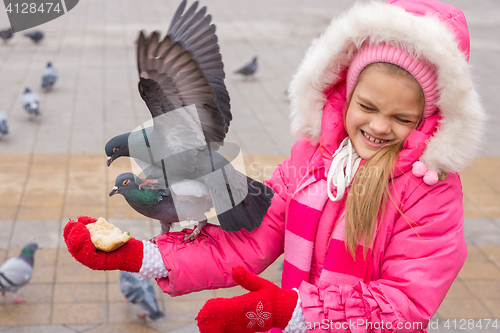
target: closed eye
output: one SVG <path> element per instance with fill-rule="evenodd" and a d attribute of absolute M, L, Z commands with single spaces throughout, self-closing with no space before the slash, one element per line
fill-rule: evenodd
<path fill-rule="evenodd" d="M 372 111 L 376 111 L 375 109 L 367 106 L 363 104 L 359 103 L 359 105 L 362 109 L 370 112 Z"/>
<path fill-rule="evenodd" d="M 401 123 L 404 124 L 413 124 L 414 122 L 410 120 L 402 118 L 397 117 L 396 120 Z"/>

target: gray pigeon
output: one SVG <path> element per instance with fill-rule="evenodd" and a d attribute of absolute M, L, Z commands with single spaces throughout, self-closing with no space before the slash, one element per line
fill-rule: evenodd
<path fill-rule="evenodd" d="M 24 36 L 29 38 L 36 44 L 38 44 L 44 38 L 44 34 L 40 31 L 39 30 L 35 30 L 25 34 Z"/>
<path fill-rule="evenodd" d="M 154 290 L 153 285 L 150 279 L 139 279 L 137 273 L 121 271 L 118 282 L 121 291 L 127 300 L 133 304 L 139 305 L 146 313 L 138 315 L 141 319 L 147 315 L 151 319 L 155 320 L 164 317 L 165 315 L 159 308 Z"/>
<path fill-rule="evenodd" d="M 13 300 L 14 302 L 21 303 L 26 300 L 17 297 L 17 293 L 18 289 L 27 284 L 30 280 L 33 274 L 34 254 L 39 247 L 37 243 L 33 241 L 27 243 L 19 256 L 8 259 L 0 268 L 0 291 L 5 298 L 5 292 L 10 292 L 14 293 Z"/>
<path fill-rule="evenodd" d="M 134 210 L 147 217 L 159 220 L 161 225 L 161 234 L 168 232 L 172 223 L 184 221 L 201 221 L 192 233 L 184 237 L 184 241 L 192 241 L 198 236 L 202 228 L 207 222 L 204 213 L 208 211 L 213 205 L 211 198 L 206 186 L 194 180 L 188 180 L 176 183 L 170 187 L 157 189 L 139 188 L 143 181 L 131 173 L 125 173 L 120 175 L 116 178 L 115 185 L 109 195 L 122 194 L 127 202 Z"/>
<path fill-rule="evenodd" d="M 152 126 L 112 138 L 106 145 L 105 149 L 108 159 L 108 167 L 117 157 L 128 156 L 134 158 L 147 179 L 138 187 L 149 186 L 174 189 L 179 182 L 185 197 L 189 189 L 198 194 L 202 185 L 210 195 L 221 226 L 226 231 L 253 230 L 260 225 L 274 193 L 269 187 L 240 173 L 219 152 L 222 146 L 231 145 L 224 141 L 232 117 L 229 104 L 230 98 L 224 83 L 225 76 L 214 25 L 210 24 L 211 16 L 206 14 L 206 7 L 197 10 L 197 1 L 184 13 L 187 1 L 183 0 L 175 14 L 166 36 L 161 42 L 157 31 L 147 37 L 141 31 L 137 44 L 137 60 L 139 76 L 139 91 L 153 117 Z M 205 217 L 199 222 L 206 223 Z M 192 195 L 195 202 L 197 194 Z M 192 203 L 193 210 L 196 203 Z"/>
<path fill-rule="evenodd" d="M 246 78 L 254 78 L 255 76 L 255 74 L 258 68 L 257 57 L 254 57 L 251 62 L 247 64 L 243 67 L 239 69 L 234 72 L 236 74 L 241 74 Z"/>
<path fill-rule="evenodd" d="M 7 41 L 13 37 L 13 33 L 11 28 L 4 30 L 0 31 L 0 38 L 4 41 L 2 42 L 7 43 Z"/>
<path fill-rule="evenodd" d="M 9 133 L 9 125 L 7 116 L 5 112 L 4 111 L 0 110 L 0 139 L 5 135 Z"/>
<path fill-rule="evenodd" d="M 42 75 L 42 89 L 43 89 L 47 91 L 53 90 L 52 89 L 58 78 L 58 74 L 56 70 L 52 65 L 51 62 L 48 62 L 47 67 L 43 70 Z"/>
<path fill-rule="evenodd" d="M 20 101 L 22 106 L 28 113 L 31 119 L 35 118 L 41 114 L 40 109 L 40 100 L 37 94 L 33 92 L 28 88 L 26 88 L 24 93 L 21 97 Z"/>

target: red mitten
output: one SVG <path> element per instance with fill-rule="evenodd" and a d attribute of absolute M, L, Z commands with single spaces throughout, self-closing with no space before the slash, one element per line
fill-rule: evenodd
<path fill-rule="evenodd" d="M 82 216 L 76 221 L 70 220 L 64 228 L 64 237 L 68 250 L 77 261 L 94 270 L 120 270 L 132 272 L 139 272 L 142 265 L 143 255 L 143 245 L 142 241 L 132 238 L 120 248 L 111 252 L 107 253 L 96 249 L 92 243 L 89 230 L 86 228 L 86 224 L 93 223 L 97 220 L 90 217 Z"/>
<path fill-rule="evenodd" d="M 228 298 L 217 298 L 208 300 L 198 314 L 196 318 L 200 333 L 252 332 L 261 332 L 276 328 L 284 329 L 288 324 L 291 319 L 298 300 L 298 295 L 296 291 L 283 289 L 271 282 L 255 275 L 249 272 L 240 265 L 232 269 L 232 276 L 235 281 L 250 292 L 244 295 Z"/>

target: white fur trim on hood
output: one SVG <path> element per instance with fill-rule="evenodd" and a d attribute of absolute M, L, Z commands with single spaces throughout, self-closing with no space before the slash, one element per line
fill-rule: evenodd
<path fill-rule="evenodd" d="M 416 16 L 397 6 L 374 2 L 355 4 L 352 8 L 333 21 L 311 50 L 307 52 L 289 87 L 289 95 L 291 103 L 291 132 L 316 142 L 320 139 L 323 110 L 326 102 L 325 91 L 340 80 L 340 75 L 349 65 L 356 50 L 366 41 L 373 43 L 382 42 L 404 48 L 409 52 L 422 57 L 435 66 L 438 74 L 437 86 L 440 91 L 440 97 L 437 104 L 442 116 L 439 129 L 430 139 L 425 150 L 420 159 L 429 169 L 448 172 L 459 172 L 467 166 L 477 153 L 480 142 L 485 116 L 479 97 L 474 88 L 467 61 L 463 53 L 459 49 L 452 32 L 434 15 Z"/>

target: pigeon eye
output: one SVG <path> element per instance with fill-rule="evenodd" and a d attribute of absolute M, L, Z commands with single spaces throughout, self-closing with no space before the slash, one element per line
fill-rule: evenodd
<path fill-rule="evenodd" d="M 124 180 L 122 184 L 123 185 L 127 185 L 129 182 L 128 178 L 127 180 Z"/>
<path fill-rule="evenodd" d="M 113 148 L 113 153 L 116 153 L 119 149 L 120 148 Z"/>

